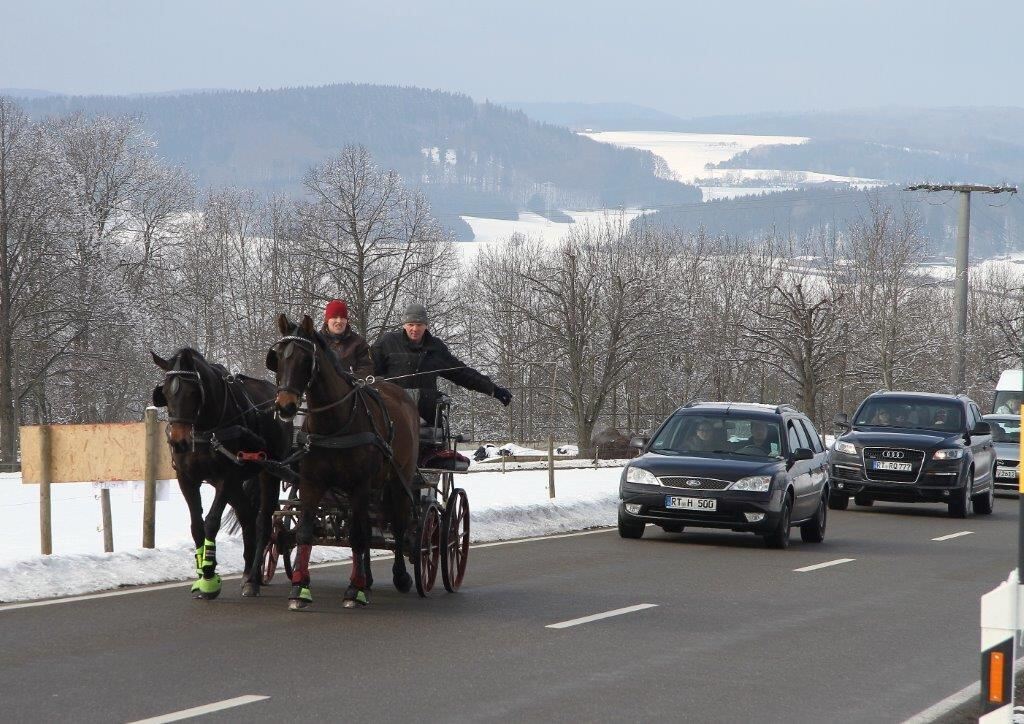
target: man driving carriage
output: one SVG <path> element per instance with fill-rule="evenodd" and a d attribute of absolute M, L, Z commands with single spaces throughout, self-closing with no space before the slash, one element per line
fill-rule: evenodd
<path fill-rule="evenodd" d="M 373 363 L 370 358 L 368 345 L 364 338 L 353 329 L 349 323 L 347 304 L 344 300 L 333 299 L 326 305 L 323 325 L 320 331 L 328 345 L 340 360 L 343 368 L 362 378 L 373 373 Z"/>
<path fill-rule="evenodd" d="M 373 346 L 371 353 L 376 378 L 387 378 L 395 384 L 406 389 L 418 391 L 419 415 L 430 424 L 434 422 L 437 404 L 441 394 L 437 388 L 437 377 L 441 376 L 458 385 L 494 397 L 507 407 L 513 399 L 510 391 L 496 384 L 487 376 L 467 365 L 452 354 L 445 343 L 429 331 L 429 320 L 426 308 L 422 304 L 412 303 L 404 311 L 402 328 L 383 334 Z"/>

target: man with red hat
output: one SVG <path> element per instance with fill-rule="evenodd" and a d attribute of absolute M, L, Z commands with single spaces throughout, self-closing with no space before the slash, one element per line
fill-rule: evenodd
<path fill-rule="evenodd" d="M 363 378 L 373 373 L 373 364 L 370 357 L 368 344 L 362 336 L 353 330 L 349 322 L 346 301 L 334 299 L 327 304 L 325 310 L 325 320 L 321 332 L 330 347 L 336 354 L 345 370 L 350 371 L 358 377 Z"/>

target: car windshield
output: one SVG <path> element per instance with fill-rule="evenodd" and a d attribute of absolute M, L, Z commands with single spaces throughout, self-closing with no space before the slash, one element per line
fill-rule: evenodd
<path fill-rule="evenodd" d="M 962 410 L 959 404 L 937 400 L 925 400 L 881 398 L 866 401 L 858 411 L 853 424 L 857 426 L 866 426 L 937 430 L 947 432 L 954 432 L 962 429 Z"/>
<path fill-rule="evenodd" d="M 999 390 L 995 394 L 992 412 L 999 414 L 1019 414 L 1021 407 L 1022 392 L 1018 390 Z"/>
<path fill-rule="evenodd" d="M 719 455 L 751 457 L 781 457 L 781 447 L 778 423 L 769 419 L 731 414 L 719 415 L 679 414 L 670 419 L 651 442 L 649 450 L 657 453 L 675 455 Z"/>
<path fill-rule="evenodd" d="M 1004 443 L 1019 443 L 1020 439 L 1020 430 L 1021 424 L 1019 419 L 1009 420 L 1000 420 L 988 418 L 986 420 L 991 424 L 992 438 L 993 442 Z"/>

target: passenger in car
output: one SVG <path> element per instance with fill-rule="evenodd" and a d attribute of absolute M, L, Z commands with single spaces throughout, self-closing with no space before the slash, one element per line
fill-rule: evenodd
<path fill-rule="evenodd" d="M 695 432 L 690 438 L 687 446 L 691 451 L 698 452 L 714 451 L 717 447 L 714 437 L 714 429 L 711 421 L 701 420 L 697 425 Z"/>

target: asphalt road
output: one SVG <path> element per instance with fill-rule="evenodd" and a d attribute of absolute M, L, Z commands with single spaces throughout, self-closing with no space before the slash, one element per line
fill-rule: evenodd
<path fill-rule="evenodd" d="M 978 679 L 979 596 L 996 586 L 1016 564 L 1017 501 L 997 498 L 995 515 L 948 519 L 942 507 L 885 505 L 831 513 L 825 544 L 794 542 L 788 551 L 767 550 L 755 536 L 702 530 L 671 535 L 649 526 L 643 540 L 621 540 L 614 530 L 475 548 L 462 592 L 423 599 L 393 590 L 388 562 L 376 562 L 376 589 L 369 608 L 352 611 L 340 606 L 347 566 L 313 570 L 314 608 L 304 612 L 288 612 L 286 584 L 271 585 L 260 599 L 241 599 L 235 579 L 216 602 L 191 601 L 187 585 L 23 609 L 0 606 L 0 721 L 130 722 L 253 694 L 270 698 L 205 715 L 203 721 L 359 720 L 364 721 L 635 721 L 639 719 L 710 721 L 865 722 L 902 721 Z M 651 607 L 560 629 L 548 625 L 640 604 Z M 803 572 L 793 570 L 843 558 L 853 561 Z M 972 533 L 937 542 L 931 539 L 964 531 Z"/>

